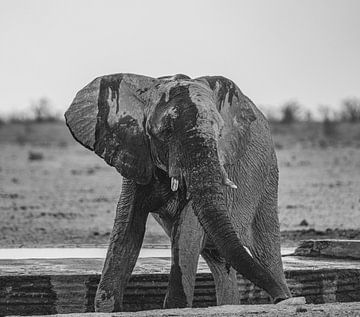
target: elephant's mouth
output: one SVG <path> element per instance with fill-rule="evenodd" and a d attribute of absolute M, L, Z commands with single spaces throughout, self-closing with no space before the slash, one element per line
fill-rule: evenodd
<path fill-rule="evenodd" d="M 170 187 L 172 191 L 177 191 L 181 185 L 185 184 L 189 187 L 191 183 L 192 176 L 202 170 L 206 170 L 209 160 L 214 160 L 218 162 L 217 167 L 220 171 L 222 185 L 237 189 L 237 185 L 230 179 L 224 167 L 220 162 L 217 149 L 217 142 L 214 140 L 211 142 L 215 145 L 213 149 L 210 149 L 211 154 L 206 146 L 199 146 L 194 150 L 197 144 L 202 144 L 193 141 L 190 147 L 183 146 L 179 141 L 171 140 L 169 145 L 168 164 L 168 173 L 170 180 Z M 196 182 L 200 182 L 200 186 L 203 178 L 201 173 L 196 181 Z M 162 161 L 159 157 L 157 161 Z M 207 172 L 203 174 L 203 176 L 207 174 Z M 191 195 L 187 192 L 187 196 Z"/>

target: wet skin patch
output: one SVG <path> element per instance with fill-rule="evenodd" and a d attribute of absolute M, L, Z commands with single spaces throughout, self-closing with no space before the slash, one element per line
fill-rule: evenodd
<path fill-rule="evenodd" d="M 239 88 L 230 80 L 221 76 L 207 76 L 198 78 L 196 80 L 206 83 L 213 91 L 217 109 L 225 123 L 221 132 L 221 137 L 219 138 L 218 147 L 220 159 L 223 165 L 233 164 L 234 160 L 234 157 L 240 158 L 246 151 L 247 146 L 250 142 L 250 124 L 257 119 L 251 102 L 247 97 L 243 95 Z"/>
<path fill-rule="evenodd" d="M 214 91 L 214 92 L 217 97 L 217 107 L 219 112 L 220 112 L 225 102 L 226 101 L 227 101 L 230 106 L 231 106 L 233 101 L 233 97 L 235 96 L 239 99 L 239 94 L 237 86 L 230 80 L 221 76 L 207 76 L 205 77 L 201 77 L 201 79 L 206 81 L 209 85 L 212 91 Z M 226 96 L 227 96 L 227 100 L 226 100 Z"/>
<path fill-rule="evenodd" d="M 152 174 L 152 165 L 148 150 L 148 145 L 144 133 L 143 124 L 144 116 L 141 102 L 132 97 L 127 88 L 126 83 L 122 85 L 122 77 L 118 76 L 115 81 L 113 78 L 107 79 L 102 79 L 100 83 L 98 105 L 98 111 L 97 120 L 95 128 L 95 137 L 94 150 L 96 154 L 102 157 L 109 165 L 114 166 L 125 178 L 134 179 L 141 184 L 145 184 L 149 182 Z M 134 109 L 129 110 L 129 102 Z"/>

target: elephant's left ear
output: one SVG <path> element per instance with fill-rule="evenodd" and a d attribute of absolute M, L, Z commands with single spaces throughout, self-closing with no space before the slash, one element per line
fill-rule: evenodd
<path fill-rule="evenodd" d="M 206 84 L 207 84 L 213 92 L 213 95 L 216 103 L 217 109 L 223 118 L 224 120 L 225 126 L 223 130 L 223 138 L 228 139 L 227 142 L 222 142 L 222 144 L 234 144 L 239 151 L 244 152 L 250 139 L 250 126 L 253 121 L 256 120 L 255 106 L 251 101 L 251 100 L 244 95 L 233 81 L 221 76 L 206 76 L 195 79 Z M 229 155 L 234 149 L 221 149 Z M 231 157 L 226 160 L 231 162 Z"/>
<path fill-rule="evenodd" d="M 109 165 L 113 166 L 125 177 L 133 180 L 140 184 L 147 184 L 152 176 L 152 164 L 148 142 L 144 130 L 145 111 L 147 100 L 147 93 L 158 81 L 157 79 L 133 74 L 116 74 L 97 78 L 77 93 L 76 97 L 65 114 L 66 122 L 75 139 L 83 145 L 104 159 Z"/>

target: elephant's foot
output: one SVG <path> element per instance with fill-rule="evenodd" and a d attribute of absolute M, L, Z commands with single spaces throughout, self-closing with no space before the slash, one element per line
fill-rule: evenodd
<path fill-rule="evenodd" d="M 182 308 L 190 307 L 187 305 L 186 298 L 174 298 L 170 299 L 167 297 L 166 296 L 163 306 L 164 309 Z"/>
<path fill-rule="evenodd" d="M 275 304 L 280 305 L 301 305 L 306 304 L 306 300 L 305 297 L 289 297 L 291 298 L 283 299 L 279 299 L 279 298 L 275 300 Z"/>
<path fill-rule="evenodd" d="M 98 290 L 98 291 L 95 298 L 95 311 L 98 312 L 113 312 L 115 309 L 115 303 L 114 296 L 107 297 L 107 295 L 105 291 L 103 290 Z"/>

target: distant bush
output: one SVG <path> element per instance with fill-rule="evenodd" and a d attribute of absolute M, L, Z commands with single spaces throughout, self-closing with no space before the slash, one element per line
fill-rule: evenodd
<path fill-rule="evenodd" d="M 360 99 L 355 97 L 351 98 L 347 98 L 342 101 L 341 110 L 340 115 L 341 113 L 341 120 L 353 123 L 360 122 Z"/>
<path fill-rule="evenodd" d="M 304 114 L 303 120 L 307 122 L 312 122 L 314 121 L 313 114 L 310 110 L 307 110 Z"/>
<path fill-rule="evenodd" d="M 13 112 L 7 119 L 6 121 L 13 123 L 20 123 L 32 121 L 32 120 L 29 114 L 24 112 Z"/>
<path fill-rule="evenodd" d="M 286 124 L 291 124 L 295 122 L 299 121 L 300 117 L 300 110 L 301 108 L 300 104 L 296 101 L 288 101 L 281 107 L 281 111 L 282 115 L 281 120 L 280 122 Z"/>
<path fill-rule="evenodd" d="M 43 153 L 39 152 L 37 152 L 29 151 L 28 154 L 28 160 L 31 161 L 36 161 L 43 160 L 44 158 L 44 157 Z"/>

